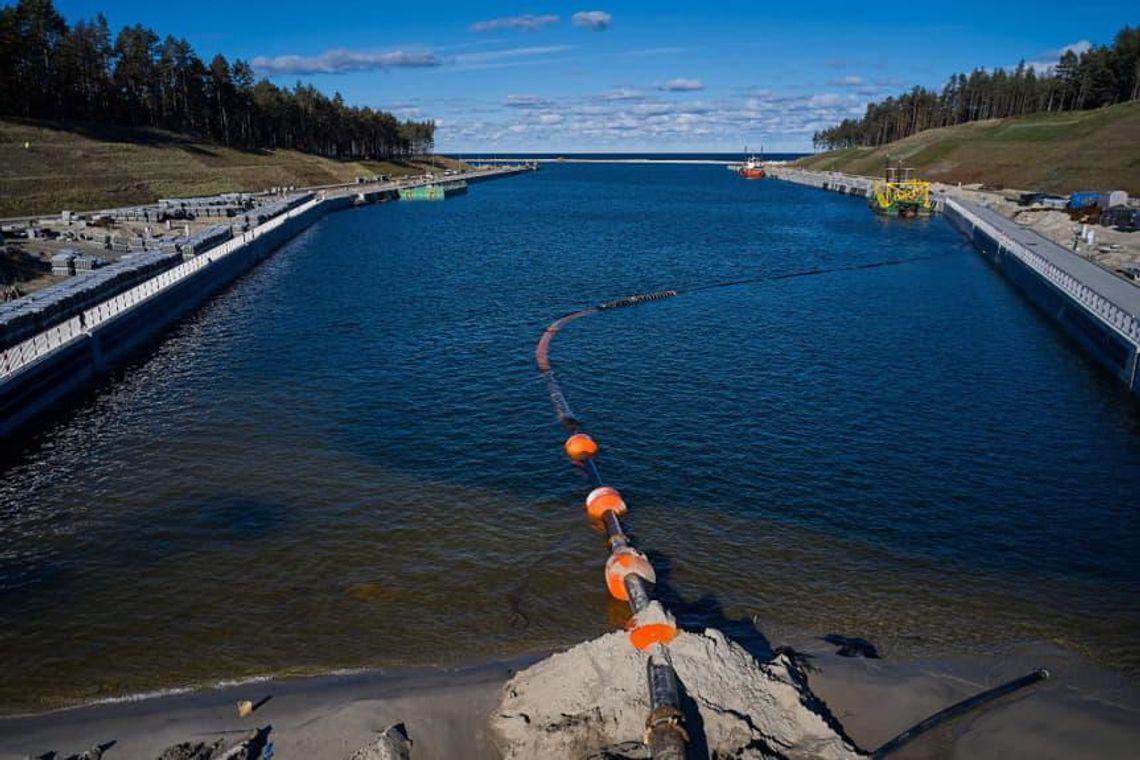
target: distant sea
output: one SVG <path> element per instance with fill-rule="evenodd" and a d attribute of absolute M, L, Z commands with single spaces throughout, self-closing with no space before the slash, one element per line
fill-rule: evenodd
<path fill-rule="evenodd" d="M 486 153 L 461 153 L 447 154 L 456 158 L 465 160 L 517 158 L 522 159 L 554 159 L 558 158 L 600 160 L 610 159 L 617 160 L 645 159 L 654 160 L 702 160 L 725 161 L 742 161 L 749 155 L 757 155 L 766 160 L 779 161 L 791 161 L 812 154 L 808 153 L 761 153 L 757 151 L 751 151 L 747 154 L 742 152 L 722 153 L 594 153 L 530 153 L 522 152 Z"/>

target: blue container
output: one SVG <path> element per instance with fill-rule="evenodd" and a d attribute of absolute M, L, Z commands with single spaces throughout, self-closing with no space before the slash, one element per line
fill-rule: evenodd
<path fill-rule="evenodd" d="M 1074 192 L 1070 197 L 1068 206 L 1071 208 L 1084 208 L 1096 206 L 1098 201 L 1099 193 L 1091 191 Z"/>

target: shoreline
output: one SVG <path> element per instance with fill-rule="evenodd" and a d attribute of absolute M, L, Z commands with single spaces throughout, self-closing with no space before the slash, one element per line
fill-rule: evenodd
<path fill-rule="evenodd" d="M 418 666 L 331 673 L 304 677 L 259 677 L 186 691 L 130 695 L 42 712 L 0 716 L 0 760 L 23 758 L 48 752 L 77 753 L 114 740 L 106 758 L 156 757 L 166 748 L 185 741 L 239 740 L 243 734 L 269 726 L 276 756 L 339 760 L 372 741 L 386 726 L 404 722 L 413 741 L 415 758 L 498 758 L 490 726 L 503 686 L 516 672 L 546 658 L 538 653 L 449 667 Z M 1127 758 L 1140 738 L 1140 689 L 1123 675 L 1100 667 L 1083 656 L 1047 642 L 1028 642 L 988 655 L 947 654 L 933 658 L 894 657 L 889 648 L 880 651 L 881 659 L 843 657 L 821 638 L 801 633 L 788 638 L 811 688 L 850 737 L 862 749 L 871 750 L 947 705 L 1041 666 L 1050 669 L 1051 680 L 969 714 L 919 740 L 898 756 L 909 758 L 971 757 L 985 759 L 1010 755 Z M 239 717 L 236 706 L 243 699 L 259 705 L 250 717 Z"/>
<path fill-rule="evenodd" d="M 965 191 L 932 182 L 930 186 L 933 205 L 982 257 L 990 261 L 1005 279 L 1045 313 L 1062 332 L 1079 344 L 1086 354 L 1122 382 L 1132 394 L 1140 397 L 1140 291 L 1133 283 L 1034 230 L 1026 228 L 972 198 Z M 857 197 L 870 197 L 875 179 L 870 177 L 792 168 L 770 173 L 773 179 Z"/>
<path fill-rule="evenodd" d="M 437 183 L 434 177 L 408 182 L 401 180 L 350 188 L 337 194 L 309 193 L 291 196 L 296 202 L 250 229 L 217 242 L 125 290 L 113 292 L 98 301 L 52 315 L 32 333 L 0 347 L 0 442 L 15 441 L 59 406 L 136 355 L 157 346 L 164 331 L 330 213 L 383 200 L 399 190 Z M 524 173 L 528 168 L 508 167 L 472 171 L 452 177 L 472 183 Z"/>
<path fill-rule="evenodd" d="M 371 670 L 293 678 L 254 678 L 215 687 L 167 693 L 132 695 L 38 713 L 0 716 L 0 758 L 23 758 L 53 751 L 65 756 L 114 741 L 107 757 L 156 757 L 167 747 L 183 742 L 224 738 L 235 743 L 241 734 L 272 725 L 270 736 L 279 757 L 344 758 L 390 724 L 405 721 L 417 744 L 417 756 L 495 758 L 483 727 L 484 712 L 489 714 L 502 684 L 518 669 L 539 659 L 533 656 L 514 660 L 494 661 L 454 669 L 425 667 Z M 236 703 L 247 699 L 258 706 L 249 717 L 239 717 Z"/>

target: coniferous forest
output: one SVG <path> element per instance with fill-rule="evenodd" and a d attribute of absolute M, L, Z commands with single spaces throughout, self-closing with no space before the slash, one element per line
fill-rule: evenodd
<path fill-rule="evenodd" d="M 435 127 L 433 122 L 401 121 L 386 111 L 347 106 L 338 92 L 331 99 L 310 85 L 298 83 L 291 89 L 278 87 L 266 79 L 257 79 L 249 63 L 216 55 L 206 64 L 184 39 L 160 35 L 141 25 L 128 26 L 113 35 L 103 14 L 68 25 L 50 0 L 20 0 L 14 5 L 0 8 L 0 115 L 37 119 L 137 127 L 157 127 L 203 137 L 222 144 L 242 149 L 289 148 L 333 158 L 362 158 L 383 159 L 431 152 Z"/>
<path fill-rule="evenodd" d="M 817 149 L 835 149 L 878 146 L 904 138 L 926 129 L 956 125 L 974 121 L 1039 113 L 1087 110 L 1117 103 L 1140 99 L 1140 28 L 1124 27 L 1116 36 L 1112 46 L 1094 46 L 1078 55 L 1071 50 L 1066 51 L 1055 66 L 1043 72 L 1022 62 L 1014 69 L 976 69 L 969 74 L 961 73 L 951 77 L 940 93 L 919 86 L 899 96 L 868 104 L 865 115 L 860 119 L 846 119 L 836 126 L 814 133 L 813 144 Z"/>

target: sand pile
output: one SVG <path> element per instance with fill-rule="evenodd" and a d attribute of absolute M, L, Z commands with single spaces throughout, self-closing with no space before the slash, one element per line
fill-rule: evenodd
<path fill-rule="evenodd" d="M 829 760 L 863 757 L 828 721 L 826 710 L 811 693 L 795 667 L 783 654 L 761 665 L 748 652 L 715 629 L 699 633 L 683 633 L 668 647 L 682 688 L 682 704 L 694 750 L 709 756 Z M 492 734 L 505 759 L 634 756 L 623 752 L 642 738 L 649 707 L 646 691 L 647 656 L 631 647 L 624 633 L 611 633 L 550 657 L 516 674 L 504 687 L 499 707 L 492 717 Z"/>

